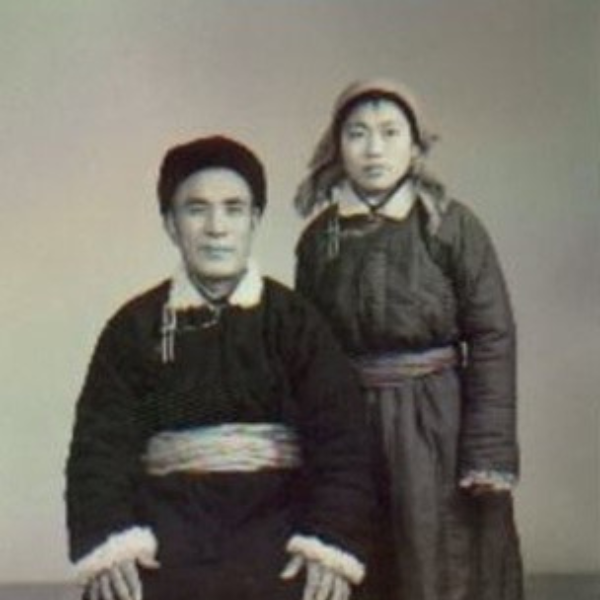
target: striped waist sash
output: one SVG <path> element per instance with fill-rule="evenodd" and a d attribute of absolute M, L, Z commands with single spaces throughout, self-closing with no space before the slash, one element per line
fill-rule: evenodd
<path fill-rule="evenodd" d="M 207 426 L 181 431 L 168 431 L 157 434 L 149 440 L 143 460 L 147 473 L 158 476 L 176 472 L 204 473 L 221 472 L 251 472 L 266 469 L 288 469 L 298 467 L 301 463 L 300 447 L 297 436 L 293 430 L 283 424 L 271 423 L 235 423 L 212 426 Z"/>
<path fill-rule="evenodd" d="M 459 355 L 454 345 L 411 353 L 389 353 L 378 355 L 358 357 L 354 362 L 358 370 L 363 386 L 368 387 L 392 387 L 409 378 L 420 377 L 438 372 L 456 366 L 459 361 Z"/>

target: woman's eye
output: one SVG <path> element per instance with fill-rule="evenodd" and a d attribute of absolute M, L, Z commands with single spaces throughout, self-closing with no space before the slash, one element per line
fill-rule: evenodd
<path fill-rule="evenodd" d="M 361 139 L 365 137 L 366 136 L 366 132 L 364 130 L 360 129 L 349 129 L 351 130 L 347 130 L 346 135 L 348 139 L 352 140 Z"/>
<path fill-rule="evenodd" d="M 388 138 L 393 138 L 401 135 L 402 131 L 398 128 L 391 128 L 384 130 L 383 135 Z"/>

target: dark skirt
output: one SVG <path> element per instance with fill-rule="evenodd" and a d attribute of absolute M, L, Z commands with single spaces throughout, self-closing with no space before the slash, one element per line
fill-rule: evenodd
<path fill-rule="evenodd" d="M 368 583 L 375 600 L 518 600 L 522 598 L 522 574 L 519 543 L 514 522 L 511 493 L 503 492 L 475 497 L 458 488 L 457 464 L 461 416 L 460 385 L 456 371 L 449 369 L 426 377 L 409 378 L 394 387 L 367 389 L 365 393 L 378 446 L 377 475 L 383 518 Z"/>

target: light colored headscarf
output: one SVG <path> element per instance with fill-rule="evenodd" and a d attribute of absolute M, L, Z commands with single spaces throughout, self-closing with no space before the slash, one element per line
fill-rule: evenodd
<path fill-rule="evenodd" d="M 424 157 L 438 138 L 430 129 L 422 108 L 412 92 L 403 85 L 389 79 L 372 79 L 364 81 L 357 81 L 345 88 L 334 103 L 330 123 L 318 142 L 308 166 L 309 172 L 298 188 L 294 201 L 295 207 L 302 216 L 308 216 L 316 209 L 329 202 L 330 195 L 332 188 L 345 178 L 345 172 L 338 150 L 339 144 L 337 126 L 340 113 L 353 101 L 364 95 L 381 93 L 397 99 L 401 108 L 405 106 L 413 113 L 415 132 L 418 138 L 415 142 Z M 418 187 L 426 189 L 429 193 L 442 196 L 444 192 L 443 185 L 419 166 L 413 174 Z"/>

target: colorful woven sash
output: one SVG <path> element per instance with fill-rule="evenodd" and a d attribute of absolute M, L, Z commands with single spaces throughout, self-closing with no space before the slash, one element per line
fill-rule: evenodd
<path fill-rule="evenodd" d="M 379 388 L 394 387 L 404 380 L 429 375 L 456 366 L 459 359 L 457 350 L 452 346 L 447 346 L 414 353 L 390 353 L 372 356 L 359 357 L 354 362 L 358 369 L 362 384 L 366 387 L 375 387 Z"/>
<path fill-rule="evenodd" d="M 147 473 L 158 476 L 176 472 L 206 473 L 219 472 L 251 472 L 266 469 L 288 469 L 298 467 L 301 463 L 300 449 L 296 433 L 285 425 L 274 423 L 235 423 L 201 427 L 180 431 L 170 431 L 157 434 L 150 439 L 143 460 Z"/>

